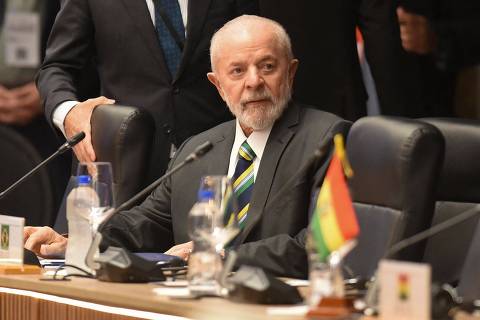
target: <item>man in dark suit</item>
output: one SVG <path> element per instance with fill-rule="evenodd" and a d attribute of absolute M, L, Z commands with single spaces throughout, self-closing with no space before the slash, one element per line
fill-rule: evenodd
<path fill-rule="evenodd" d="M 90 138 L 90 117 L 93 109 L 99 104 L 116 103 L 146 108 L 154 117 L 157 128 L 155 151 L 152 161 L 153 169 L 151 173 L 152 179 L 162 173 L 166 167 L 172 144 L 178 147 L 185 139 L 231 118 L 204 75 L 210 70 L 208 54 L 209 41 L 214 31 L 227 21 L 242 13 L 256 11 L 256 0 L 110 0 L 106 1 L 88 0 L 64 0 L 50 37 L 46 57 L 37 78 L 37 82 L 45 107 L 45 114 L 50 123 L 69 137 L 79 131 L 85 131 L 87 138 L 75 148 L 75 154 L 80 161 L 94 161 L 95 157 Z M 105 96 L 79 102 L 78 89 L 75 83 L 78 75 L 93 56 L 95 60 L 100 80 L 101 94 Z"/>
<path fill-rule="evenodd" d="M 309 190 L 323 179 L 327 163 L 310 160 L 319 143 L 331 137 L 332 133 L 348 131 L 349 123 L 332 114 L 307 108 L 290 101 L 291 89 L 298 62 L 292 55 L 290 41 L 282 27 L 273 21 L 255 16 L 242 16 L 229 22 L 213 36 L 211 47 L 212 71 L 208 77 L 237 118 L 191 138 L 181 146 L 170 166 L 178 164 L 201 143 L 212 141 L 213 150 L 197 161 L 173 175 L 157 188 L 140 206 L 113 216 L 102 230 L 104 241 L 103 246 L 114 244 L 136 251 L 163 251 L 177 244 L 167 252 L 187 259 L 192 247 L 187 231 L 187 220 L 189 211 L 195 202 L 200 178 L 205 175 L 229 175 L 236 185 L 241 179 L 247 188 L 235 191 L 241 200 L 245 214 L 240 216 L 242 231 L 235 241 L 239 257 L 238 264 L 247 263 L 261 266 L 278 275 L 297 277 L 307 277 L 307 262 L 305 250 L 305 232 L 309 221 L 308 210 L 311 194 Z M 26 247 L 42 255 L 55 254 L 64 249 L 67 240 L 54 233 L 50 228 L 25 228 Z M 248 174 L 242 175 L 239 169 L 248 160 Z M 250 157 L 245 158 L 239 150 L 248 150 Z M 243 192 L 250 195 L 245 199 Z"/>
<path fill-rule="evenodd" d="M 298 0 L 294 1 L 284 0 L 259 0 L 260 15 L 274 20 L 283 25 L 291 37 L 295 55 L 300 61 L 294 88 L 294 97 L 296 101 L 314 105 L 321 109 L 338 115 L 352 121 L 366 115 L 367 94 L 364 85 L 358 56 L 356 38 L 356 26 L 361 30 L 364 40 L 366 57 L 372 72 L 382 114 L 404 116 L 417 116 L 416 88 L 410 84 L 411 68 L 401 47 L 399 36 L 398 24 L 395 19 L 395 0 L 365 0 L 355 1 L 347 0 L 325 1 Z"/>

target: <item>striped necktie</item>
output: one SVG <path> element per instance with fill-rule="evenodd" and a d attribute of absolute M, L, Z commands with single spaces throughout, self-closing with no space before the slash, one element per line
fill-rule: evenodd
<path fill-rule="evenodd" d="M 175 76 L 181 61 L 182 53 L 182 48 L 179 47 L 172 32 L 175 32 L 177 37 L 181 37 L 182 42 L 185 38 L 185 30 L 178 0 L 154 0 L 155 8 L 155 21 L 157 33 L 164 55 L 168 69 L 173 77 Z M 165 21 L 160 13 L 160 7 L 165 13 L 166 19 L 170 21 Z M 171 27 L 175 30 L 169 30 L 167 24 L 171 24 Z"/>
<path fill-rule="evenodd" d="M 246 140 L 239 149 L 239 159 L 236 166 L 234 174 L 232 178 L 233 184 L 233 188 L 238 200 L 238 205 L 239 213 L 237 214 L 238 224 L 241 229 L 245 226 L 246 219 L 249 207 L 251 197 L 251 193 L 254 185 L 254 164 L 253 162 L 256 156 L 254 152 Z"/>

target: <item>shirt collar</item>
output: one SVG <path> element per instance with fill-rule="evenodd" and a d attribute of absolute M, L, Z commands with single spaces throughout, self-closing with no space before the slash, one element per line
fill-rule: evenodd
<path fill-rule="evenodd" d="M 238 151 L 242 143 L 246 140 L 252 149 L 255 153 L 259 161 L 262 158 L 265 147 L 270 133 L 273 126 L 271 126 L 263 130 L 257 131 L 253 131 L 247 139 L 239 123 L 238 118 L 236 121 L 236 130 L 234 144 L 232 150 Z"/>

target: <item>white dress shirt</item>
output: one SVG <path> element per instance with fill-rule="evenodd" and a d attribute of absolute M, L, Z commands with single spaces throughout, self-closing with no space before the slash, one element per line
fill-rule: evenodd
<path fill-rule="evenodd" d="M 58 106 L 54 111 L 53 116 L 53 122 L 58 129 L 66 136 L 65 132 L 64 123 L 66 117 L 70 110 L 80 102 L 77 101 L 65 101 Z M 188 17 L 188 0 L 178 0 L 181 12 L 183 22 L 185 29 L 185 37 L 186 35 L 186 29 Z M 154 26 L 155 26 L 155 12 L 153 0 L 145 0 Z"/>
<path fill-rule="evenodd" d="M 253 131 L 247 139 L 237 119 L 236 124 L 236 128 L 235 137 L 231 152 L 229 165 L 228 170 L 228 177 L 232 177 L 235 171 L 236 165 L 239 159 L 239 155 L 238 152 L 240 147 L 246 139 L 256 156 L 253 163 L 254 167 L 254 182 L 256 179 L 257 175 L 263 153 L 269 136 L 271 131 L 272 127 L 259 131 Z"/>

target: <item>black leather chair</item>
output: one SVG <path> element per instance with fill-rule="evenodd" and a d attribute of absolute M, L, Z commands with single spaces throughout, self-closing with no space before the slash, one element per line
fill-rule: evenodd
<path fill-rule="evenodd" d="M 354 123 L 350 131 L 347 142 L 347 153 L 355 174 L 350 182 L 352 196 L 360 227 L 360 234 L 357 245 L 346 258 L 345 265 L 350 268 L 354 276 L 371 277 L 376 269 L 378 262 L 385 254 L 390 246 L 430 226 L 434 208 L 435 189 L 443 158 L 444 142 L 440 132 L 433 126 L 415 120 L 380 116 L 363 118 Z M 392 257 L 400 260 L 420 261 L 423 255 L 424 246 L 417 245 L 400 252 Z"/>
<path fill-rule="evenodd" d="M 451 218 L 475 205 L 480 203 L 480 121 L 471 119 L 434 118 L 421 120 L 436 126 L 445 138 L 445 160 L 440 175 L 435 214 L 433 220 L 434 225 Z M 432 265 L 432 277 L 434 281 L 454 283 L 458 280 L 478 221 L 478 215 L 469 220 L 442 232 L 428 240 L 424 260 Z"/>
<path fill-rule="evenodd" d="M 10 193 L 0 200 L 0 214 L 22 217 L 26 218 L 25 225 L 50 225 L 52 221 L 55 207 L 52 181 L 46 168 L 42 168 L 34 175 Z M 4 190 L 13 183 L 32 169 L 42 161 L 41 156 L 31 143 L 18 133 L 10 128 L 0 125 L 0 148 L 1 152 L 0 161 L 0 190 Z"/>
<path fill-rule="evenodd" d="M 112 163 L 114 188 L 114 196 L 116 205 L 119 205 L 129 199 L 147 185 L 147 174 L 150 164 L 150 159 L 155 130 L 154 120 L 149 113 L 139 108 L 116 105 L 101 105 L 94 109 L 91 120 L 92 132 L 92 144 L 97 156 L 97 161 L 106 161 Z"/>

